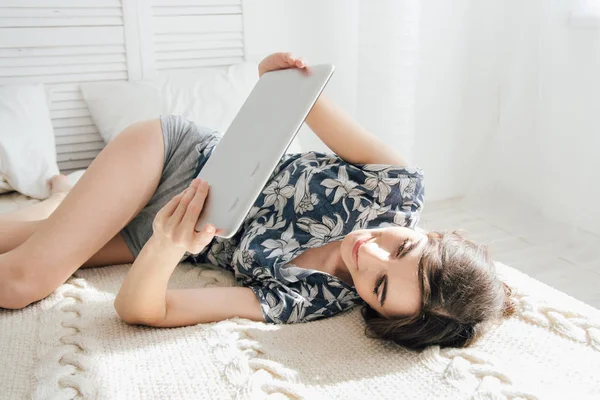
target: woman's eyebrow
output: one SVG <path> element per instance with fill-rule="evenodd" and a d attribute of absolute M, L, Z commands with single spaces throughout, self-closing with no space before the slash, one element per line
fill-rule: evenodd
<path fill-rule="evenodd" d="M 387 274 L 386 276 L 383 283 L 382 293 L 381 298 L 380 305 L 383 307 L 386 297 L 387 291 L 388 281 Z"/>
<path fill-rule="evenodd" d="M 385 302 L 387 291 L 388 281 L 387 274 L 382 285 L 383 286 L 380 304 L 383 308 L 383 306 Z M 410 253 L 420 244 L 423 239 L 421 239 L 410 246 L 408 251 L 404 251 L 398 258 L 399 259 Z"/>
<path fill-rule="evenodd" d="M 398 258 L 399 259 L 401 259 L 406 255 L 410 253 L 420 244 L 423 239 L 421 239 L 413 244 L 409 247 L 408 251 L 404 251 Z"/>

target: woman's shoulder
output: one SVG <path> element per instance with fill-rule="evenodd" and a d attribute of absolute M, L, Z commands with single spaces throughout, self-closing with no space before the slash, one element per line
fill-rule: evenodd
<path fill-rule="evenodd" d="M 297 160 L 301 163 L 304 162 L 309 163 L 312 161 L 319 161 L 325 166 L 346 166 L 353 167 L 359 170 L 386 174 L 401 174 L 413 176 L 424 176 L 424 170 L 420 167 L 411 163 L 403 164 L 375 163 L 359 163 L 346 161 L 337 155 L 332 153 L 327 153 L 316 151 L 307 151 L 307 152 L 288 154 L 286 156 L 286 160 Z"/>
<path fill-rule="evenodd" d="M 283 280 L 277 278 L 261 281 L 254 281 L 248 285 L 255 293 L 260 303 L 266 321 L 273 323 L 292 323 L 305 322 L 332 316 L 349 309 L 362 302 L 357 292 L 352 288 L 335 279 L 318 272 L 305 274 L 302 268 L 298 268 L 302 274 L 296 276 L 292 267 L 288 272 L 290 276 Z"/>
<path fill-rule="evenodd" d="M 384 164 L 374 163 L 354 163 L 350 165 L 352 165 L 359 169 L 366 171 L 394 175 L 404 175 L 416 177 L 424 177 L 424 172 L 422 168 L 418 166 L 409 164 L 405 165 Z"/>

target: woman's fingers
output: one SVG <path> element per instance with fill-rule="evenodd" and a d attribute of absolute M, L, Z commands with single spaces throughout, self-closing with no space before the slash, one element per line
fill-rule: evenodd
<path fill-rule="evenodd" d="M 194 196 L 187 207 L 187 210 L 180 225 L 185 232 L 194 232 L 194 229 L 208 195 L 209 187 L 207 181 L 201 181 L 198 185 L 196 190 Z"/>
<path fill-rule="evenodd" d="M 304 68 L 308 67 L 308 63 L 304 57 L 297 57 L 295 56 L 291 53 L 286 53 L 284 57 L 285 61 L 287 62 L 289 66 L 299 68 Z"/>
<path fill-rule="evenodd" d="M 185 194 L 185 190 L 179 194 L 175 196 L 166 204 L 159 210 L 155 218 L 162 220 L 171 216 L 176 209 L 179 204 L 180 200 L 183 196 Z"/>
<path fill-rule="evenodd" d="M 196 190 L 197 185 L 191 185 L 181 194 L 183 195 L 179 202 L 179 203 L 175 210 L 169 219 L 169 225 L 174 228 L 180 224 L 187 210 L 188 205 L 194 197 Z"/>
<path fill-rule="evenodd" d="M 216 230 L 214 226 L 210 224 L 205 225 L 200 233 L 195 231 L 195 226 L 200 215 L 209 192 L 209 184 L 204 180 L 199 186 L 196 195 L 188 207 L 188 210 L 181 224 L 181 229 L 186 233 L 190 235 L 190 247 L 188 251 L 195 254 L 200 252 L 213 240 Z"/>
<path fill-rule="evenodd" d="M 292 53 L 285 53 L 284 57 L 284 61 L 291 67 L 303 68 L 307 66 L 307 64 L 306 60 L 302 57 L 297 57 Z"/>
<path fill-rule="evenodd" d="M 284 53 L 284 60 L 287 64 L 294 65 L 296 58 L 293 54 L 288 52 L 289 53 Z"/>
<path fill-rule="evenodd" d="M 202 231 L 197 232 L 193 230 L 192 249 L 190 252 L 194 253 L 198 253 L 208 245 L 213 239 L 215 235 L 215 229 L 213 225 L 207 224 Z"/>
<path fill-rule="evenodd" d="M 198 253 L 207 245 L 211 242 L 215 235 L 217 229 L 212 225 L 207 225 L 202 232 L 195 232 L 195 226 L 200 215 L 207 197 L 209 189 L 208 183 L 199 179 L 194 179 L 188 188 L 181 193 L 171 199 L 157 214 L 153 226 L 155 233 L 162 235 L 169 239 L 176 246 L 181 247 L 193 253 Z"/>
<path fill-rule="evenodd" d="M 296 62 L 296 66 L 301 69 L 302 72 L 306 75 L 310 75 L 312 74 L 312 70 L 311 69 L 307 60 L 302 57 Z"/>
<path fill-rule="evenodd" d="M 279 53 L 274 53 L 265 58 L 259 65 L 259 75 L 261 76 L 265 73 L 270 71 L 274 71 L 282 69 L 295 68 L 300 68 L 305 72 L 309 72 L 307 68 L 308 64 L 304 58 L 300 57 L 296 57 L 293 53 L 289 52 L 277 52 Z"/>

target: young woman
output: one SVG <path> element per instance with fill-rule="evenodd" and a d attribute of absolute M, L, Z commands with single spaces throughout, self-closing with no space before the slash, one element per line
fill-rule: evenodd
<path fill-rule="evenodd" d="M 180 117 L 170 116 L 130 126 L 106 146 L 69 193 L 62 175 L 51 181 L 55 195 L 27 210 L 0 216 L 0 308 L 21 308 L 50 294 L 78 268 L 134 262 L 115 300 L 116 311 L 125 322 L 160 327 L 174 327 L 239 317 L 275 323 L 294 323 L 332 316 L 361 303 L 368 334 L 415 349 L 434 344 L 445 346 L 464 346 L 474 341 L 488 322 L 498 321 L 512 311 L 509 289 L 498 280 L 488 250 L 454 233 L 422 232 L 414 230 L 424 201 L 423 171 L 410 165 L 396 150 L 362 128 L 322 95 L 306 120 L 311 128 L 336 155 L 313 152 L 284 155 L 236 235 L 230 239 L 216 238 L 214 225 L 199 233 L 193 230 L 210 186 L 195 178 L 217 144 L 222 134 L 198 126 Z M 216 265 L 232 271 L 241 286 L 177 290 L 166 287 L 175 266 L 182 260 Z M 288 53 L 274 53 L 259 64 L 259 74 L 283 68 L 306 68 L 306 62 Z"/>

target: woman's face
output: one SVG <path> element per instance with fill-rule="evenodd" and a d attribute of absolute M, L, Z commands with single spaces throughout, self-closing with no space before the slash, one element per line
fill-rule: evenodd
<path fill-rule="evenodd" d="M 418 274 L 418 264 L 428 239 L 426 235 L 405 227 L 387 227 L 389 228 L 370 229 L 353 231 L 344 238 L 341 245 L 341 255 L 351 275 L 356 289 L 361 298 L 384 317 L 409 316 L 419 314 L 421 306 L 421 292 Z M 357 252 L 355 247 L 358 243 L 359 246 Z"/>

